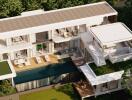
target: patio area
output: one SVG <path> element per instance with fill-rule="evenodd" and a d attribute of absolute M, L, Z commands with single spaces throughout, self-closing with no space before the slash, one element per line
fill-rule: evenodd
<path fill-rule="evenodd" d="M 75 88 L 81 97 L 82 98 L 89 97 L 94 95 L 94 91 L 92 87 L 88 82 L 84 80 L 80 80 L 80 81 L 73 84 Z"/>
<path fill-rule="evenodd" d="M 58 59 L 56 55 L 48 55 L 49 56 L 50 61 L 46 61 L 45 57 L 44 56 L 39 56 L 38 58 L 37 57 L 33 57 L 33 58 L 28 59 L 29 62 L 31 63 L 29 65 L 24 65 L 25 64 L 21 65 L 21 67 L 19 65 L 14 64 L 14 61 L 12 61 L 13 66 L 14 66 L 15 70 L 18 72 L 20 71 L 29 70 L 29 69 L 38 68 L 43 66 L 45 66 L 49 64 L 52 64 L 52 63 L 58 63 Z M 42 61 L 38 63 L 37 61 L 37 59 L 39 59 L 39 61 Z M 37 58 L 37 59 L 36 58 Z"/>

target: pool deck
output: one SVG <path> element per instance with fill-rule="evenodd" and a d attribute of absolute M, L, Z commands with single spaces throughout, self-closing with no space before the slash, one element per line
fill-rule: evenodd
<path fill-rule="evenodd" d="M 40 56 L 40 58 L 42 62 L 41 63 L 37 63 L 36 60 L 36 58 L 34 57 L 29 59 L 29 60 L 31 64 L 32 65 L 25 66 L 27 65 L 24 65 L 20 67 L 19 66 L 14 64 L 12 60 L 12 63 L 16 71 L 18 72 L 26 70 L 31 70 L 29 69 L 37 68 L 45 66 L 49 64 L 58 63 L 58 57 L 55 55 L 49 55 L 49 57 L 51 61 L 50 62 L 46 62 L 44 58 L 44 56 Z"/>

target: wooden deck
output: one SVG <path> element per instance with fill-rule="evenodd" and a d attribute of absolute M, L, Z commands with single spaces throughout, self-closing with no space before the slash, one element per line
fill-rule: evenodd
<path fill-rule="evenodd" d="M 45 58 L 43 57 L 45 56 L 40 56 L 40 58 L 42 62 L 41 63 L 37 63 L 36 58 L 34 57 L 29 59 L 29 60 L 31 64 L 31 65 L 26 66 L 26 65 L 21 66 L 23 67 L 19 67 L 19 66 L 14 64 L 12 60 L 12 63 L 14 67 L 17 72 L 25 70 L 27 70 L 31 69 L 45 66 L 49 64 L 56 63 L 58 63 L 58 59 L 56 55 L 49 55 L 49 57 L 51 61 L 50 62 L 46 62 Z"/>
<path fill-rule="evenodd" d="M 82 98 L 85 97 L 89 97 L 94 95 L 94 92 L 92 86 L 86 81 L 81 81 L 77 82 L 73 84 L 75 88 L 79 94 Z"/>

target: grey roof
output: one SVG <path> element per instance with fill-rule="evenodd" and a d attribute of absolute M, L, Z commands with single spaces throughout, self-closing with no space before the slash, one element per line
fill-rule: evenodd
<path fill-rule="evenodd" d="M 16 30 L 32 27 L 43 25 L 45 25 L 55 23 L 66 21 L 79 19 L 88 17 L 101 15 L 106 14 L 117 12 L 109 6 L 110 5 L 105 2 L 103 3 L 99 3 L 92 5 L 88 6 L 90 5 L 78 6 L 80 7 L 74 7 L 70 9 L 66 9 L 53 11 L 45 11 L 47 12 L 42 14 L 36 15 L 28 16 L 16 18 L 11 19 L 3 20 L 0 21 L 0 32 L 4 32 Z"/>

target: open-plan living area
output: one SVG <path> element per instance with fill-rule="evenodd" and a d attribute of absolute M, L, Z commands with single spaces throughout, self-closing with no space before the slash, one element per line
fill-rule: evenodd
<path fill-rule="evenodd" d="M 132 32 L 125 24 L 121 22 L 117 22 L 118 12 L 114 9 L 105 1 L 96 3 L 55 10 L 47 11 L 39 10 L 24 12 L 19 16 L 8 18 L 0 19 L 0 80 L 9 80 L 14 88 L 15 87 L 18 92 L 24 91 L 36 88 L 43 87 L 48 85 L 60 83 L 73 82 L 73 85 L 81 97 L 83 99 L 87 97 L 96 96 L 111 92 L 116 91 L 123 89 L 121 82 L 122 81 L 122 77 L 125 71 L 132 67 Z M 85 77 L 79 81 L 80 76 Z"/>

